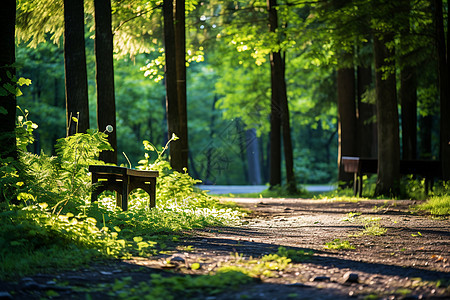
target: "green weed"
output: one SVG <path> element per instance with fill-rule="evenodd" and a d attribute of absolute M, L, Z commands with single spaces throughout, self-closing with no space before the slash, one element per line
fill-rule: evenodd
<path fill-rule="evenodd" d="M 291 259 L 292 262 L 299 263 L 309 259 L 313 256 L 313 252 L 311 251 L 298 250 L 285 248 L 286 247 L 279 247 L 278 250 L 277 254 L 280 256 L 285 257 Z"/>
<path fill-rule="evenodd" d="M 365 223 L 364 228 L 362 232 L 363 235 L 369 235 L 378 236 L 383 235 L 387 232 L 387 228 L 383 227 L 381 223 L 381 219 L 379 218 L 365 218 L 363 222 Z"/>
<path fill-rule="evenodd" d="M 350 212 L 348 213 L 347 213 L 346 217 L 342 218 L 341 221 L 354 222 L 356 221 L 361 214 L 360 212 Z"/>
<path fill-rule="evenodd" d="M 336 250 L 352 250 L 356 248 L 352 245 L 351 245 L 349 241 L 347 240 L 334 239 L 333 241 L 329 242 L 326 243 L 324 247 L 325 249 Z"/>
<path fill-rule="evenodd" d="M 363 224 L 364 228 L 362 232 L 350 235 L 351 236 L 371 235 L 378 236 L 383 235 L 387 232 L 386 228 L 382 226 L 381 222 L 381 218 L 361 218 L 361 213 L 357 213 L 349 212 L 346 217 L 342 218 L 341 221 L 353 222 L 357 222 L 361 224 Z"/>

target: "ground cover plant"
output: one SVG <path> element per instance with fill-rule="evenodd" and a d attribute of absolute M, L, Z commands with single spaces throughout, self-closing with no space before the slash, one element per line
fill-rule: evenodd
<path fill-rule="evenodd" d="M 147 151 L 157 153 L 157 159 L 151 162 L 149 153 L 137 168 L 159 170 L 161 175 L 158 182 L 157 191 L 158 204 L 154 209 L 148 209 L 148 196 L 138 191 L 131 196 L 129 211 L 123 211 L 115 206 L 114 194 L 102 193 L 98 203 L 90 203 L 90 191 L 94 188 L 91 184 L 87 166 L 94 164 L 103 164 L 97 158 L 100 151 L 106 151 L 110 149 L 105 132 L 90 130 L 86 133 L 79 133 L 59 140 L 55 146 L 57 156 L 49 156 L 44 153 L 37 155 L 27 152 L 27 146 L 33 142 L 32 131 L 38 126 L 27 119 L 26 113 L 18 122 L 18 144 L 20 156 L 18 161 L 3 159 L 0 163 L 0 183 L 3 195 L 7 201 L 2 204 L 0 214 L 0 257 L 3 262 L 0 267 L 0 278 L 23 276 L 39 270 L 69 268 L 97 259 L 110 258 L 128 258 L 134 255 L 145 256 L 153 255 L 166 248 L 168 243 L 176 239 L 176 232 L 208 226 L 236 225 L 242 213 L 237 210 L 221 205 L 218 200 L 192 187 L 198 182 L 185 173 L 173 172 L 163 155 L 169 144 L 160 150 L 146 141 L 144 145 Z M 169 142 L 176 140 L 175 135 Z"/>
<path fill-rule="evenodd" d="M 194 187 L 197 182 L 185 172 L 173 172 L 163 156 L 167 146 L 159 148 L 144 140 L 144 147 L 148 152 L 135 168 L 159 170 L 161 175 L 158 181 L 157 208 L 148 209 L 148 195 L 138 190 L 130 198 L 130 209 L 125 212 L 115 206 L 114 194 L 107 192 L 101 195 L 99 201 L 93 205 L 89 200 L 92 187 L 87 169 L 87 165 L 102 163 L 94 159 L 99 151 L 108 149 L 105 132 L 90 131 L 84 134 L 79 134 L 57 141 L 57 156 L 31 155 L 23 145 L 17 169 L 11 162 L 2 161 L 1 185 L 15 188 L 1 189 L 9 201 L 3 205 L 0 214 L 0 257 L 3 263 L 0 267 L 0 279 L 16 279 L 30 274 L 86 267 L 97 261 L 114 258 L 127 259 L 173 253 L 174 249 L 185 252 L 193 251 L 193 246 L 178 246 L 179 237 L 190 230 L 214 226 L 232 226 L 240 223 L 240 217 L 244 214 L 231 205 L 224 204 Z M 212 296 L 237 289 L 243 285 L 250 285 L 263 278 L 268 279 L 278 278 L 293 263 L 308 261 L 312 256 L 311 252 L 282 248 L 278 252 L 254 258 L 234 253 L 228 261 L 219 261 L 210 272 L 190 273 L 202 268 L 202 261 L 185 264 L 189 272 L 176 275 L 151 275 L 148 280 L 136 282 L 127 276 L 108 283 L 97 283 L 81 292 L 88 294 L 94 292 L 105 293 L 117 298 L 130 299 L 134 297 L 157 299 L 163 295 L 175 298 L 182 294 L 192 297 L 208 295 Z M 355 222 L 362 227 L 361 235 L 382 235 L 386 233 L 380 218 L 367 218 L 360 213 L 351 211 L 341 221 Z M 348 251 L 354 253 L 361 250 L 362 245 L 332 237 L 321 244 L 323 249 L 341 253 Z M 342 202 L 356 203 L 365 199 L 348 196 L 348 191 L 331 193 L 328 201 L 340 206 Z M 426 209 L 448 205 L 447 198 L 436 191 Z M 373 211 L 380 212 L 395 207 L 395 201 L 381 202 L 371 206 Z M 29 134 L 27 127 L 36 126 L 24 119 L 24 133 Z M 48 290 L 46 296 L 57 297 L 58 291 Z M 415 231 L 410 236 L 415 238 L 422 237 L 421 231 Z M 31 136 L 25 137 L 20 140 L 32 140 Z M 439 215 L 445 217 L 445 211 Z M 291 209 L 282 211 L 289 213 Z"/>

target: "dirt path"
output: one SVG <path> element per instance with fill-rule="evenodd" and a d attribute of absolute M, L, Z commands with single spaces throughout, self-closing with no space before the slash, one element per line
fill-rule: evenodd
<path fill-rule="evenodd" d="M 185 250 L 176 251 L 169 256 L 123 261 L 55 275 L 41 274 L 26 279 L 32 288 L 24 289 L 24 279 L 16 285 L 10 285 L 8 289 L 16 289 L 15 298 L 24 299 L 32 295 L 43 295 L 39 290 L 55 288 L 53 280 L 68 282 L 66 286 L 60 290 L 58 298 L 86 299 L 85 293 L 79 291 L 93 283 L 112 282 L 117 278 L 129 276 L 135 281 L 148 280 L 150 273 L 163 272 L 167 258 L 175 258 L 175 267 L 170 271 L 197 274 L 205 274 L 220 262 L 230 260 L 230 253 L 239 253 L 246 257 L 258 257 L 275 252 L 281 246 L 314 251 L 313 257 L 305 262 L 294 264 L 274 278 L 264 278 L 259 282 L 242 287 L 239 291 L 230 292 L 205 299 L 410 299 L 450 299 L 450 229 L 449 220 L 438 220 L 422 215 L 412 214 L 407 210 L 412 201 L 389 201 L 371 200 L 356 202 L 330 202 L 322 200 L 275 199 L 231 199 L 253 211 L 243 226 L 230 228 L 213 228 L 195 231 L 193 235 L 187 235 L 181 243 Z M 323 248 L 325 244 L 336 239 L 347 240 L 356 248 L 352 250 L 331 250 Z M 362 234 L 365 225 L 381 225 L 371 230 L 386 228 L 386 234 L 379 236 Z M 201 261 L 202 269 L 188 270 L 182 266 Z M 105 294 L 94 294 L 93 299 L 104 299 Z"/>

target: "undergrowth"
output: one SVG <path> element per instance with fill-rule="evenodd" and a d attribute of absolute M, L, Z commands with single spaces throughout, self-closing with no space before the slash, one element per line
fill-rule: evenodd
<path fill-rule="evenodd" d="M 157 207 L 149 209 L 149 196 L 140 189 L 132 194 L 128 211 L 123 211 L 115 205 L 115 198 L 113 193 L 102 193 L 97 203 L 90 203 L 90 193 L 93 188 L 88 170 L 89 165 L 104 163 L 96 159 L 101 151 L 110 151 L 106 133 L 92 130 L 58 140 L 55 146 L 57 156 L 49 156 L 45 154 L 35 155 L 27 152 L 27 145 L 33 142 L 32 131 L 38 126 L 25 118 L 26 114 L 19 119 L 17 132 L 19 153 L 19 160 L 8 158 L 0 159 L 0 185 L 3 201 L 0 205 L 0 279 L 12 278 L 50 269 L 70 268 L 96 259 L 115 258 L 128 258 L 132 256 L 148 256 L 153 255 L 166 248 L 172 237 L 182 231 L 208 226 L 237 225 L 243 213 L 235 209 L 220 204 L 218 200 L 201 191 L 194 190 L 194 186 L 197 182 L 185 172 L 181 173 L 172 170 L 163 155 L 169 144 L 159 149 L 146 140 L 143 145 L 147 151 L 157 153 L 155 162 L 148 159 L 151 155 L 147 153 L 137 168 L 157 170 L 161 173 L 157 183 Z M 177 139 L 174 135 L 169 142 L 173 142 Z"/>

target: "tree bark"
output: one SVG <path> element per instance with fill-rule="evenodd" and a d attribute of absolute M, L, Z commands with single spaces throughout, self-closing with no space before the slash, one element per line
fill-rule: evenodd
<path fill-rule="evenodd" d="M 285 159 L 286 179 L 287 190 L 290 194 L 294 194 L 298 193 L 296 185 L 296 180 L 294 170 L 294 165 L 293 148 L 291 135 L 290 120 L 288 101 L 287 94 L 287 90 L 285 78 L 285 58 L 282 58 L 280 65 L 281 71 L 281 75 L 278 79 L 277 74 L 275 74 L 278 84 L 280 84 L 280 88 L 281 110 L 282 114 L 281 117 L 282 129 L 283 143 L 284 155 Z M 278 67 L 274 68 L 278 70 Z M 277 63 L 277 59 L 275 62 Z"/>
<path fill-rule="evenodd" d="M 179 121 L 180 128 L 179 131 L 179 141 L 181 149 L 181 169 L 188 168 L 188 155 L 189 151 L 188 136 L 187 100 L 186 89 L 186 48 L 185 5 L 185 0 L 175 0 L 175 43 L 177 78 L 177 95 L 178 99 Z"/>
<path fill-rule="evenodd" d="M 64 0 L 64 25 L 65 29 L 64 34 L 64 50 L 65 72 L 66 101 L 67 135 L 72 135 L 78 132 L 85 132 L 89 127 L 89 113 L 86 64 L 84 32 L 84 13 L 83 0 Z M 78 122 L 73 121 L 73 117 L 77 118 Z"/>
<path fill-rule="evenodd" d="M 165 53 L 166 59 L 165 73 L 166 93 L 166 106 L 168 130 L 168 140 L 174 134 L 178 136 L 180 128 L 179 117 L 179 112 L 177 90 L 177 77 L 176 60 L 175 39 L 173 7 L 173 0 L 163 1 L 164 32 Z M 181 172 L 183 168 L 181 153 L 181 144 L 179 141 L 175 141 L 170 144 L 169 152 L 170 154 L 170 163 L 173 170 Z"/>
<path fill-rule="evenodd" d="M 270 53 L 271 75 L 271 102 L 270 125 L 270 176 L 269 180 L 270 188 L 277 186 L 281 186 L 282 182 L 281 173 L 281 103 L 280 101 L 278 87 L 275 80 L 277 80 L 274 69 L 277 64 L 274 62 L 276 59 L 276 53 Z M 277 15 L 275 7 L 277 1 L 273 0 L 268 0 L 269 20 L 269 27 L 270 31 L 274 32 L 277 25 Z"/>
<path fill-rule="evenodd" d="M 400 72 L 400 83 L 399 97 L 401 106 L 402 126 L 402 159 L 413 160 L 417 158 L 417 82 L 414 68 L 410 66 L 404 66 Z"/>
<path fill-rule="evenodd" d="M 353 67 L 349 68 L 342 68 L 338 69 L 337 74 L 338 114 L 338 139 L 339 143 L 338 152 L 338 165 L 339 169 L 338 178 L 341 187 L 348 187 L 353 179 L 353 174 L 344 172 L 343 166 L 341 163 L 342 156 L 356 156 L 356 105 L 355 72 Z"/>
<path fill-rule="evenodd" d="M 271 75 L 271 84 L 272 92 L 271 97 L 272 99 L 271 112 L 271 180 L 270 184 L 272 188 L 275 185 L 281 184 L 281 151 L 273 149 L 276 147 L 281 147 L 281 138 L 277 138 L 275 135 L 279 134 L 280 130 L 280 122 L 282 128 L 283 146 L 285 159 L 286 177 L 286 186 L 289 193 L 297 193 L 296 182 L 294 171 L 293 149 L 291 136 L 289 112 L 285 78 L 285 64 L 280 51 L 270 53 Z M 269 13 L 269 30 L 274 33 L 278 27 L 277 4 L 276 0 L 268 0 L 267 4 Z M 272 120 L 273 121 L 274 137 L 272 141 Z M 274 168 L 274 174 L 272 174 L 272 167 Z M 276 152 L 272 156 L 272 151 Z M 276 170 L 279 166 L 280 171 Z M 274 164 L 272 165 L 272 160 L 274 160 Z M 276 162 L 279 158 L 280 162 Z"/>
<path fill-rule="evenodd" d="M 97 109 L 97 122 L 99 131 L 104 131 L 109 124 L 113 127 L 113 131 L 108 133 L 108 141 L 115 151 L 101 151 L 99 159 L 107 163 L 117 164 L 117 148 L 116 125 L 116 110 L 115 103 L 114 80 L 113 45 L 113 37 L 111 27 L 111 0 L 94 0 L 95 14 L 95 44 L 96 66 Z"/>
<path fill-rule="evenodd" d="M 440 157 L 442 164 L 443 180 L 446 181 L 450 180 L 450 123 L 447 118 L 450 114 L 450 101 L 449 97 L 450 92 L 449 90 L 450 82 L 449 71 L 450 65 L 448 61 L 448 58 L 450 47 L 446 46 L 444 24 L 442 0 L 433 0 L 436 34 L 436 44 L 438 60 L 438 68 L 440 99 Z M 449 41 L 450 32 L 448 32 L 450 28 L 449 22 L 447 22 L 447 42 Z"/>
<path fill-rule="evenodd" d="M 16 108 L 16 98 L 15 94 L 3 88 L 8 85 L 14 89 L 17 84 L 11 80 L 15 74 L 15 68 L 13 65 L 15 62 L 15 33 L 16 11 L 16 0 L 7 0 L 3 2 L 0 12 L 0 91 L 1 89 L 0 98 L 0 158 L 12 157 L 13 159 L 17 159 L 16 139 L 15 132 Z M 3 193 L 0 192 L 0 202 L 3 201 Z"/>
<path fill-rule="evenodd" d="M 400 165 L 399 119 L 397 107 L 396 82 L 394 74 L 383 74 L 382 67 L 392 67 L 392 62 L 388 63 L 386 59 L 392 57 L 392 53 L 387 49 L 386 45 L 391 39 L 386 33 L 381 41 L 379 36 L 374 36 L 374 56 L 376 72 L 376 95 L 378 134 L 378 177 L 375 190 L 375 196 L 386 195 L 399 195 Z M 387 75 L 387 79 L 383 79 L 383 75 Z"/>

